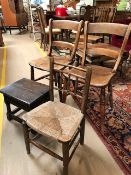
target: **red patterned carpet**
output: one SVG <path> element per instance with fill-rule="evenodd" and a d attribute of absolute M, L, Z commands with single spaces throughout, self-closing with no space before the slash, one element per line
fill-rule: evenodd
<path fill-rule="evenodd" d="M 103 132 L 101 132 L 100 127 L 100 118 L 98 97 L 99 93 L 98 90 L 91 88 L 90 93 L 90 98 L 89 107 L 87 111 L 87 118 L 91 124 L 94 129 L 100 137 L 107 148 L 111 154 L 117 162 L 123 171 L 126 175 L 130 175 L 131 173 L 131 83 L 128 82 L 128 83 L 120 81 L 116 81 L 113 87 L 113 96 L 114 106 L 112 111 L 107 105 Z M 78 100 L 77 103 L 79 103 Z"/>

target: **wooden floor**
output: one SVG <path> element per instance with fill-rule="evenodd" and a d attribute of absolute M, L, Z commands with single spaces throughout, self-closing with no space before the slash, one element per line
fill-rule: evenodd
<path fill-rule="evenodd" d="M 2 147 L 0 161 L 0 175 L 58 175 L 62 175 L 62 162 L 59 161 L 38 149 L 31 145 L 31 154 L 27 156 L 23 136 L 23 131 L 21 125 L 15 122 L 11 122 L 7 121 L 5 113 L 6 109 L 4 105 L 3 123 L 2 138 Z M 72 159 L 69 166 L 69 175 L 123 175 L 121 170 L 116 163 L 108 151 L 105 146 L 94 131 L 88 122 L 86 120 L 86 124 L 85 145 L 83 146 L 79 146 Z M 33 59 L 40 57 L 42 57 L 42 54 L 31 38 L 30 39 L 29 34 L 24 34 L 18 35 L 17 32 L 12 32 L 12 35 L 8 34 L 4 34 L 4 40 L 7 46 L 7 54 L 6 77 L 6 84 L 9 84 L 23 77 L 30 78 L 30 68 L 28 62 Z M 50 147 L 60 152 L 60 148 L 57 142 L 53 140 L 50 141 L 48 138 L 44 138 L 44 142 Z M 68 103 L 70 103 L 75 106 L 76 106 L 73 101 L 74 100 L 68 99 Z M 1 57 L 0 59 L 0 70 L 1 68 Z M 0 57 L 2 52 L 0 48 Z"/>

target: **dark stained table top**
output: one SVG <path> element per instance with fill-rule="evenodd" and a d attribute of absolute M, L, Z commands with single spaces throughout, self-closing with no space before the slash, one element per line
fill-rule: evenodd
<path fill-rule="evenodd" d="M 18 107 L 23 106 L 23 110 L 24 109 L 30 110 L 40 103 L 44 103 L 44 97 L 46 102 L 47 101 L 46 98 L 49 98 L 49 86 L 24 78 L 21 79 L 15 82 L 10 85 L 9 85 L 2 89 L 0 91 L 4 96 L 4 97 L 8 98 L 8 99 L 10 102 Z"/>

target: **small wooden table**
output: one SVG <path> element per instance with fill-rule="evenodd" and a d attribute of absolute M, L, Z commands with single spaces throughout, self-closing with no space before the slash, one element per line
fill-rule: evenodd
<path fill-rule="evenodd" d="M 45 102 L 49 101 L 50 97 L 49 92 L 49 86 L 24 78 L 23 78 L 8 86 L 0 90 L 0 92 L 4 95 L 4 99 L 7 109 L 7 118 L 9 121 L 13 119 L 21 123 L 22 123 L 22 119 L 15 115 L 18 111 L 22 109 L 26 111 L 29 111 L 40 105 Z M 11 109 L 11 104 L 17 107 L 16 109 L 12 110 Z"/>

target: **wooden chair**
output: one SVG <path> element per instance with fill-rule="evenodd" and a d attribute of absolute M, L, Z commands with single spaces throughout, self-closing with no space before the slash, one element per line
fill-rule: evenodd
<path fill-rule="evenodd" d="M 34 71 L 36 69 L 40 69 L 38 70 L 46 71 L 49 75 L 49 62 L 51 57 L 53 56 L 55 59 L 57 61 L 64 64 L 70 64 L 74 62 L 77 48 L 79 39 L 80 33 L 83 23 L 83 21 L 77 22 L 78 21 L 62 20 L 53 20 L 51 19 L 49 23 L 49 43 L 48 54 L 47 56 L 43 58 L 39 58 L 31 61 L 29 64 L 31 67 L 31 79 L 37 81 L 48 76 L 47 74 L 41 77 L 37 78 L 35 78 Z M 77 31 L 75 38 L 75 41 L 73 45 L 72 43 L 65 41 L 61 40 L 57 40 L 57 38 L 53 37 L 53 29 L 58 29 L 63 30 L 61 29 L 68 30 L 73 30 Z M 64 55 L 58 54 L 54 54 L 54 48 L 56 51 L 56 48 L 63 50 L 65 52 L 65 51 L 69 51 L 70 53 L 70 55 L 67 55 L 66 52 Z"/>
<path fill-rule="evenodd" d="M 50 73 L 50 101 L 40 106 L 23 116 L 23 120 L 26 122 L 23 122 L 24 134 L 25 141 L 27 152 L 27 154 L 30 154 L 30 143 L 34 145 L 54 157 L 62 161 L 63 161 L 63 175 L 68 175 L 68 165 L 79 143 L 82 145 L 84 144 L 85 117 L 88 97 L 89 89 L 91 74 L 91 68 L 83 69 L 75 67 L 69 65 L 65 65 L 54 62 L 53 57 L 51 58 Z M 81 99 L 81 106 L 80 110 L 63 103 L 57 101 L 56 103 L 54 100 L 54 83 L 53 79 L 54 75 L 56 72 L 60 73 L 61 77 L 61 84 L 59 90 L 64 91 L 65 91 L 72 96 L 77 97 Z M 30 130 L 29 127 L 30 128 L 34 130 L 41 135 L 46 136 L 48 136 L 56 140 L 62 144 L 62 156 L 57 154 L 37 141 L 33 140 L 29 134 Z M 67 69 L 62 70 L 56 69 L 54 68 L 59 66 L 64 66 L 69 69 L 73 68 L 77 71 L 78 71 L 82 72 L 83 76 L 82 77 L 76 74 L 69 73 L 65 70 Z M 83 85 L 83 93 L 80 95 L 77 87 L 80 81 Z M 72 77 L 75 81 L 75 86 L 74 90 L 71 90 L 70 86 L 72 83 Z M 63 82 L 65 77 L 67 78 L 68 76 L 68 86 L 64 87 Z"/>
<path fill-rule="evenodd" d="M 110 104 L 111 107 L 113 107 L 112 96 L 112 80 L 115 75 L 120 64 L 122 60 L 123 52 L 124 54 L 124 49 L 128 40 L 129 36 L 131 32 L 131 23 L 130 25 L 126 25 L 115 23 L 109 24 L 111 23 L 91 23 L 85 22 L 84 39 L 84 49 L 81 53 L 82 58 L 81 65 L 80 67 L 85 68 L 86 68 L 86 57 L 90 57 L 92 58 L 95 56 L 105 56 L 105 59 L 113 59 L 115 60 L 115 64 L 113 68 L 109 68 L 101 66 L 89 64 L 92 68 L 91 86 L 96 87 L 101 89 L 100 96 L 100 113 L 103 121 L 105 114 L 105 109 L 106 97 L 105 92 L 106 94 L 106 87 L 108 90 L 108 97 Z M 93 33 L 98 33 L 102 34 L 106 33 L 107 34 L 111 34 L 117 35 L 121 37 L 123 37 L 123 42 L 121 48 L 119 48 L 115 47 L 110 44 L 102 43 L 98 43 L 92 44 L 88 43 L 88 34 L 95 34 Z"/>
<path fill-rule="evenodd" d="M 83 15 L 84 15 L 84 21 L 89 21 L 90 19 L 90 14 L 91 6 L 89 5 L 85 6 L 81 6 L 80 9 L 79 15 L 78 18 L 79 22 L 80 20 L 80 16 Z"/>
<path fill-rule="evenodd" d="M 92 18 L 92 22 L 108 22 L 112 23 L 114 20 L 114 19 L 116 12 L 116 7 L 98 7 L 100 8 L 93 6 L 92 6 L 90 10 L 90 17 Z M 104 36 L 98 35 L 94 35 L 94 34 L 92 35 L 88 35 L 88 42 L 97 43 L 95 42 L 100 42 L 100 41 L 104 42 Z M 84 40 L 84 35 L 81 35 L 80 38 L 80 42 L 83 42 Z M 109 34 L 108 38 L 109 36 L 109 44 L 111 41 L 111 37 Z M 107 36 L 106 33 L 105 36 Z M 86 20 L 89 21 L 91 20 Z"/>
<path fill-rule="evenodd" d="M 46 11 L 44 11 L 42 7 L 38 7 L 37 9 L 38 17 L 40 25 L 41 39 L 41 48 L 43 43 L 44 47 L 44 51 L 47 47 L 49 34 L 49 26 L 47 26 L 46 15 Z M 61 31 L 60 29 L 53 29 L 53 34 L 56 35 L 60 35 Z"/>

